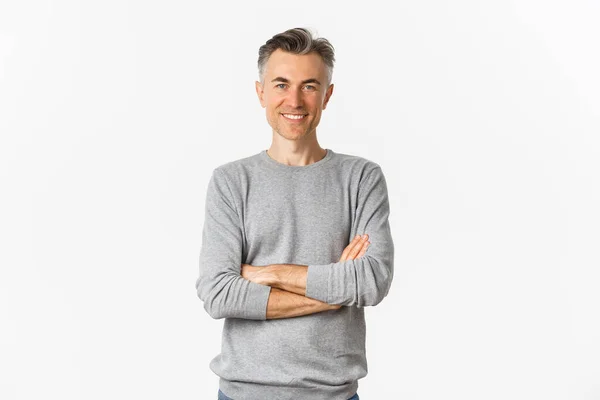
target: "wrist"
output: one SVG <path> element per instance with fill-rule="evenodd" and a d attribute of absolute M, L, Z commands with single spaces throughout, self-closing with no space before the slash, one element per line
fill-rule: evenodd
<path fill-rule="evenodd" d="M 307 270 L 309 266 L 296 264 L 274 264 L 268 266 L 269 270 L 268 271 L 269 286 L 273 287 L 305 296 L 306 292 Z"/>
<path fill-rule="evenodd" d="M 284 276 L 286 273 L 286 269 L 290 267 L 282 264 L 272 264 L 268 266 L 269 270 L 269 286 L 280 289 L 284 289 L 283 286 L 284 280 Z"/>
<path fill-rule="evenodd" d="M 281 265 L 279 264 L 271 264 L 266 267 L 268 272 L 268 280 L 267 285 L 275 288 L 282 289 L 281 284 L 282 280 L 281 279 Z"/>

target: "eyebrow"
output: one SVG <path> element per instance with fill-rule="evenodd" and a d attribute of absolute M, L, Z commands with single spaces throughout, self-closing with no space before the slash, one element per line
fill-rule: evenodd
<path fill-rule="evenodd" d="M 320 85 L 322 84 L 316 79 L 312 78 L 310 79 L 309 79 L 301 81 L 301 84 L 312 83 L 316 83 Z M 283 77 L 276 77 L 270 82 L 280 81 L 285 83 L 289 83 L 290 81 L 287 79 Z"/>

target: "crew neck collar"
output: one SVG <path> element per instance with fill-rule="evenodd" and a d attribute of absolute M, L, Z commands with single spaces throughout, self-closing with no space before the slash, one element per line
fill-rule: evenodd
<path fill-rule="evenodd" d="M 284 164 L 277 161 L 272 158 L 268 155 L 267 150 L 262 150 L 259 154 L 261 159 L 273 167 L 278 168 L 282 170 L 305 170 L 317 168 L 323 165 L 332 158 L 334 154 L 333 150 L 329 149 L 325 149 L 327 152 L 325 156 L 321 159 L 315 162 L 308 165 L 302 166 L 293 166 Z"/>

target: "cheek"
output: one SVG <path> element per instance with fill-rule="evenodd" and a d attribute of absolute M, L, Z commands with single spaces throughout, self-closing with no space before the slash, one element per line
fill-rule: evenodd
<path fill-rule="evenodd" d="M 316 112 L 319 112 L 322 108 L 323 103 L 323 99 L 320 98 L 320 96 L 314 96 L 307 101 L 307 104 L 309 104 L 311 109 L 316 110 Z"/>
<path fill-rule="evenodd" d="M 277 111 L 280 105 L 280 103 L 276 101 L 271 101 L 271 102 L 267 104 L 267 108 L 270 112 L 275 113 L 279 112 Z"/>

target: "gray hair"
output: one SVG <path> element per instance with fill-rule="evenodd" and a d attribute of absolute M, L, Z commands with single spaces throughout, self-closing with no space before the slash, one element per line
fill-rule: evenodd
<path fill-rule="evenodd" d="M 258 60 L 259 80 L 264 85 L 264 76 L 266 64 L 269 58 L 274 51 L 278 49 L 295 54 L 304 55 L 315 51 L 322 59 L 327 68 L 327 87 L 331 83 L 335 59 L 334 56 L 334 48 L 328 40 L 324 38 L 314 38 L 309 30 L 305 28 L 294 28 L 275 35 L 260 47 Z"/>

